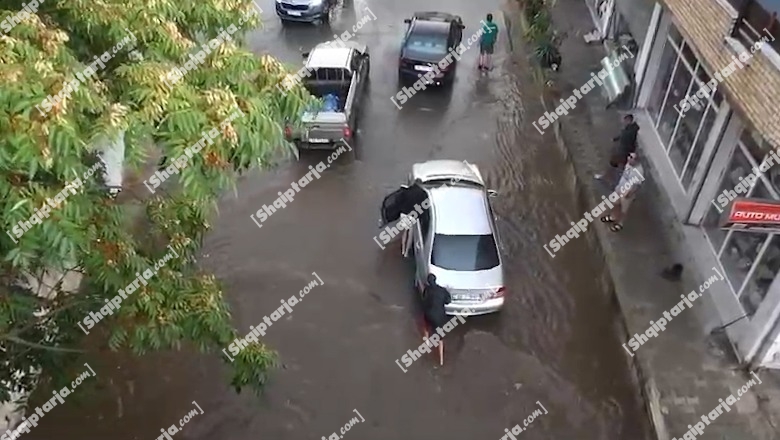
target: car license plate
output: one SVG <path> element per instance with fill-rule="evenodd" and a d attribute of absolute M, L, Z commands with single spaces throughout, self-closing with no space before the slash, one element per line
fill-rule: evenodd
<path fill-rule="evenodd" d="M 292 16 L 300 16 L 303 14 L 299 11 L 287 11 L 288 14 Z"/>
<path fill-rule="evenodd" d="M 417 65 L 414 66 L 415 70 L 429 72 L 427 71 L 432 71 L 434 70 L 433 67 L 429 66 Z"/>
<path fill-rule="evenodd" d="M 312 138 L 307 141 L 310 143 L 328 143 L 331 142 L 327 139 L 316 138 Z"/>
<path fill-rule="evenodd" d="M 482 299 L 481 295 L 479 294 L 461 294 L 459 295 L 455 295 L 454 294 L 453 299 L 457 300 L 478 301 Z"/>

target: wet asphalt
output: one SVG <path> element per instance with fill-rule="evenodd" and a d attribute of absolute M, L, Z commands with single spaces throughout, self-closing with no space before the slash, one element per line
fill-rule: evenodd
<path fill-rule="evenodd" d="M 359 143 L 299 193 L 293 202 L 257 227 L 249 217 L 328 155 L 310 152 L 274 170 L 241 177 L 237 192 L 223 196 L 212 234 L 207 237 L 201 264 L 222 279 L 237 325 L 244 333 L 318 276 L 324 281 L 267 331 L 264 341 L 278 351 L 283 368 L 273 372 L 264 396 L 233 393 L 218 354 L 200 355 L 191 350 L 138 357 L 102 352 L 92 357 L 100 384 L 87 395 L 49 413 L 27 438 L 156 439 L 161 429 L 179 421 L 197 403 L 205 412 L 193 418 L 175 438 L 198 440 L 298 440 L 327 438 L 359 413 L 362 418 L 342 438 L 358 440 L 497 440 L 541 406 L 546 409 L 517 438 L 576 440 L 645 440 L 648 423 L 627 355 L 621 347 L 619 316 L 603 278 L 604 268 L 589 238 L 572 241 L 553 260 L 541 246 L 581 217 L 568 170 L 550 132 L 540 137 L 525 120 L 538 118 L 538 97 L 521 58 L 508 43 L 502 3 L 494 0 L 483 2 L 431 0 L 423 6 L 413 1 L 342 3 L 328 26 L 281 25 L 269 0 L 263 0 L 264 29 L 249 36 L 250 47 L 258 54 L 269 53 L 289 63 L 301 65 L 301 52 L 352 27 L 367 6 L 376 17 L 359 29 L 355 39 L 369 45 L 372 61 L 370 90 L 360 118 Z M 419 359 L 404 373 L 394 361 L 420 343 L 410 261 L 401 260 L 397 245 L 381 250 L 375 241 L 379 202 L 405 179 L 414 163 L 433 159 L 462 159 L 479 165 L 491 188 L 500 192 L 494 201 L 507 269 L 508 301 L 502 313 L 468 319 L 447 342 L 444 367 L 438 367 L 432 354 Z M 486 12 L 493 12 L 501 28 L 493 72 L 486 76 L 476 70 L 478 47 L 470 48 L 459 65 L 454 87 L 417 94 L 399 110 L 389 99 L 398 91 L 396 66 L 405 17 L 417 10 L 443 10 L 461 15 L 467 27 L 463 39 L 471 36 Z"/>

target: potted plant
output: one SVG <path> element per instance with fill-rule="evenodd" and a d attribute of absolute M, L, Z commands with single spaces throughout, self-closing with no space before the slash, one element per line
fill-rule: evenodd
<path fill-rule="evenodd" d="M 550 32 L 552 22 L 551 20 L 550 13 L 546 10 L 542 10 L 532 17 L 530 21 L 529 26 L 526 32 L 526 38 L 531 41 L 535 41 Z"/>
<path fill-rule="evenodd" d="M 544 10 L 545 4 L 544 0 L 527 0 L 525 7 L 525 12 L 526 16 L 529 20 L 533 20 L 535 16 Z"/>
<path fill-rule="evenodd" d="M 551 69 L 556 72 L 560 68 L 561 62 L 561 57 L 556 36 L 552 33 L 548 33 L 536 41 L 536 46 L 534 50 L 536 56 L 542 66 L 542 67 Z"/>

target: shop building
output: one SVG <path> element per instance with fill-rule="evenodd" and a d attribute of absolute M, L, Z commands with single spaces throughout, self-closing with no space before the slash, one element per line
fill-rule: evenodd
<path fill-rule="evenodd" d="M 629 73 L 634 83 L 633 108 L 640 127 L 640 143 L 645 160 L 650 162 L 680 221 L 686 243 L 695 257 L 695 268 L 700 274 L 712 273 L 713 266 L 725 275 L 727 282 L 709 288 L 718 315 L 708 318 L 708 328 L 723 327 L 740 362 L 780 369 L 780 158 L 774 150 L 780 147 L 780 43 L 779 2 L 771 0 L 585 0 L 589 4 L 597 28 L 603 29 L 607 48 L 629 35 L 638 44 L 638 55 Z"/>

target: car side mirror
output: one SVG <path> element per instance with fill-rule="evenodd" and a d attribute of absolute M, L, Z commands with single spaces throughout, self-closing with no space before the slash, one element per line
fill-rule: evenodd
<path fill-rule="evenodd" d="M 407 19 L 409 18 L 405 19 L 404 18 L 404 23 L 409 24 L 411 23 L 411 19 Z"/>
<path fill-rule="evenodd" d="M 302 58 L 308 58 L 310 54 L 310 52 L 306 52 L 302 53 Z"/>
<path fill-rule="evenodd" d="M 495 190 L 489 189 L 488 191 L 487 189 L 488 196 L 492 198 L 498 196 L 498 192 Z"/>

